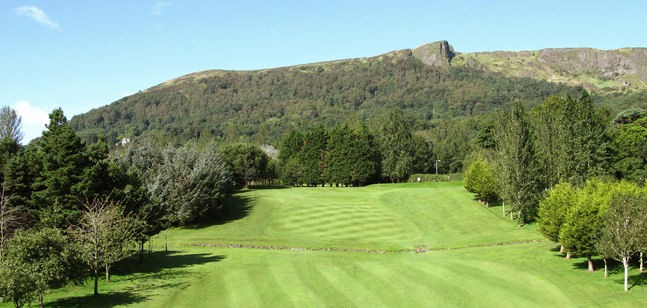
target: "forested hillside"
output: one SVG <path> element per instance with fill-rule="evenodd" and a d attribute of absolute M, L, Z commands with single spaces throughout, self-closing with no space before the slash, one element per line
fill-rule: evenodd
<path fill-rule="evenodd" d="M 70 122 L 84 140 L 93 142 L 97 135 L 105 134 L 110 141 L 123 137 L 133 137 L 145 135 L 169 138 L 179 142 L 192 138 L 213 137 L 233 141 L 251 141 L 259 143 L 276 143 L 285 128 L 293 124 L 299 127 L 321 123 L 328 127 L 352 114 L 361 119 L 371 118 L 385 109 L 402 109 L 415 130 L 424 130 L 444 120 L 486 112 L 516 97 L 530 104 L 537 104 L 552 95 L 578 94 L 580 89 L 559 84 L 525 78 L 506 77 L 502 75 L 468 67 L 447 68 L 423 64 L 409 49 L 370 58 L 355 59 L 254 71 L 207 71 L 184 76 L 117 101 L 108 106 L 74 117 Z"/>
<path fill-rule="evenodd" d="M 484 53 L 466 54 L 456 53 L 448 43 L 444 41 L 424 45 L 412 50 L 401 50 L 370 58 L 361 58 L 252 71 L 226 71 L 216 70 L 193 73 L 169 81 L 73 118 L 71 124 L 85 141 L 94 142 L 99 134 L 106 135 L 108 141 L 115 141 L 120 138 L 145 136 L 182 143 L 193 138 L 213 138 L 233 142 L 238 141 L 276 144 L 285 129 L 292 126 L 303 128 L 312 124 L 321 124 L 328 127 L 350 116 L 362 120 L 370 119 L 385 109 L 401 109 L 412 128 L 417 131 L 429 129 L 448 119 L 455 119 L 487 112 L 514 99 L 520 99 L 530 106 L 535 105 L 552 95 L 578 95 L 583 87 L 590 89 L 596 102 L 611 107 L 613 112 L 640 105 L 647 100 L 647 94 L 641 87 L 642 66 L 632 64 L 641 61 L 628 62 L 589 50 L 587 56 L 596 58 L 604 68 L 599 70 L 589 67 L 580 67 L 564 59 L 581 56 L 577 49 L 511 53 Z M 577 79 L 595 75 L 596 80 L 606 77 L 613 86 L 634 72 L 639 73 L 632 79 L 633 87 L 599 89 Z M 613 52 L 622 55 L 631 54 L 632 50 Z M 561 60 L 570 63 L 568 67 L 561 65 Z"/>

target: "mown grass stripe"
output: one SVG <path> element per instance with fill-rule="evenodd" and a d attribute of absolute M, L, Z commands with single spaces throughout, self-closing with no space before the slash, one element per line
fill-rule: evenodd
<path fill-rule="evenodd" d="M 336 263 L 320 264 L 315 264 L 315 266 L 322 275 L 335 286 L 340 293 L 344 294 L 346 298 L 350 299 L 355 306 L 370 307 L 382 307 L 386 304 L 381 300 L 377 294 L 368 289 L 353 277 L 347 273 L 347 269 L 341 269 L 350 265 L 343 262 L 334 262 Z"/>

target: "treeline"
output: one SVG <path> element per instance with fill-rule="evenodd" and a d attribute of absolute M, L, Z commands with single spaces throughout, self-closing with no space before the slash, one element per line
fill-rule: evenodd
<path fill-rule="evenodd" d="M 568 258 L 572 255 L 587 257 L 590 271 L 594 270 L 591 256 L 600 255 L 604 260 L 612 258 L 623 262 L 625 269 L 625 290 L 627 290 L 627 273 L 628 261 L 634 254 L 647 249 L 647 237 L 645 181 L 645 149 L 647 145 L 644 111 L 636 109 L 625 111 L 612 118 L 608 110 L 594 107 L 593 99 L 584 91 L 580 98 L 564 97 L 552 97 L 528 111 L 520 101 L 514 102 L 509 110 L 497 114 L 498 123 L 483 131 L 480 140 L 487 140 L 475 154 L 465 173 L 465 187 L 485 203 L 501 201 L 504 215 L 507 204 L 511 219 L 516 218 L 519 226 L 537 218 L 539 230 L 549 239 L 560 243 Z"/>
<path fill-rule="evenodd" d="M 354 113 L 362 120 L 370 120 L 385 110 L 402 110 L 408 125 L 415 131 L 429 130 L 444 121 L 488 113 L 514 97 L 533 105 L 538 104 L 551 95 L 577 95 L 580 89 L 560 84 L 526 78 L 513 78 L 469 67 L 444 68 L 425 65 L 408 51 L 400 51 L 372 58 L 355 59 L 255 71 L 212 71 L 188 75 L 119 100 L 107 106 L 74 117 L 70 123 L 85 142 L 95 142 L 98 135 L 105 135 L 110 143 L 125 137 L 164 140 L 182 144 L 191 139 L 214 139 L 231 143 L 240 142 L 277 145 L 283 133 L 293 126 L 304 131 L 311 125 L 323 125 L 327 130 Z"/>
<path fill-rule="evenodd" d="M 431 145 L 421 136 L 412 133 L 411 128 L 404 119 L 401 111 L 383 113 L 375 119 L 371 128 L 363 122 L 348 120 L 329 129 L 319 126 L 315 126 L 304 132 L 298 129 L 291 129 L 280 142 L 278 161 L 278 174 L 283 184 L 312 186 L 325 185 L 360 186 L 380 182 L 397 182 L 406 181 L 412 173 L 423 173 L 429 171 L 429 162 L 434 156 Z"/>
<path fill-rule="evenodd" d="M 61 110 L 56 108 L 49 116 L 50 121 L 41 137 L 21 147 L 20 119 L 12 109 L 5 107 L 0 112 L 0 261 L 0 301 L 12 302 L 17 308 L 37 300 L 41 306 L 47 290 L 70 283 L 83 283 L 89 276 L 94 278 L 94 294 L 98 294 L 98 276 L 104 274 L 109 282 L 111 266 L 139 251 L 139 260 L 143 262 L 144 243 L 152 236 L 169 227 L 182 226 L 219 218 L 226 214 L 229 197 L 236 187 L 247 187 L 251 183 L 274 178 L 271 160 L 259 147 L 243 144 L 219 146 L 212 142 L 189 142 L 182 146 L 167 145 L 161 146 L 148 142 L 127 145 L 110 152 L 102 136 L 92 145 L 85 145 L 74 131 Z"/>

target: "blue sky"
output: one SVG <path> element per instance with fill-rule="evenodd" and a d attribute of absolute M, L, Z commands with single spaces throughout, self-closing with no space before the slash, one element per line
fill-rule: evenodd
<path fill-rule="evenodd" d="M 507 50 L 528 50 L 555 47 L 591 47 L 605 49 L 624 47 L 647 47 L 645 39 L 647 1 L 314 1 L 22 1 L 2 0 L 0 4 L 0 106 L 11 105 L 22 115 L 26 141 L 40 135 L 50 111 L 60 105 L 68 117 L 108 104 L 118 99 L 184 74 L 207 69 L 258 69 L 338 59 L 378 55 L 396 49 L 413 48 L 425 43 L 446 39 L 460 52 Z"/>

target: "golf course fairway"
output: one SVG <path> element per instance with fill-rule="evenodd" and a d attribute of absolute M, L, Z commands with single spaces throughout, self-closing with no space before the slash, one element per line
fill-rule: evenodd
<path fill-rule="evenodd" d="M 532 224 L 520 228 L 507 216 L 503 217 L 501 206 L 487 208 L 473 199 L 460 182 L 443 183 L 383 184 L 357 188 L 265 188 L 240 191 L 232 197 L 233 209 L 226 219 L 210 224 L 169 230 L 151 240 L 152 252 L 144 253 L 144 264 L 137 264 L 137 255 L 115 265 L 111 283 L 99 282 L 100 297 L 93 297 L 91 283 L 54 290 L 45 298 L 47 306 L 83 307 L 87 306 L 188 307 L 383 307 L 435 306 L 526 307 L 549 307 L 602 306 L 643 307 L 647 305 L 647 275 L 631 268 L 631 291 L 622 292 L 622 266 L 612 262 L 610 276 L 605 278 L 602 270 L 587 273 L 585 258 L 565 259 L 557 250 L 557 244 L 546 241 Z M 596 266 L 601 267 L 602 261 L 594 259 Z"/>

